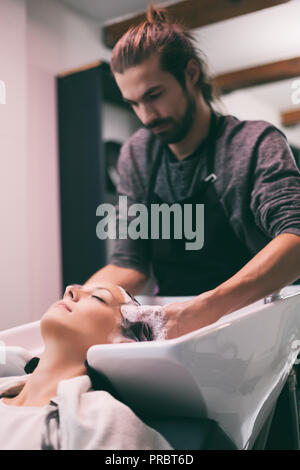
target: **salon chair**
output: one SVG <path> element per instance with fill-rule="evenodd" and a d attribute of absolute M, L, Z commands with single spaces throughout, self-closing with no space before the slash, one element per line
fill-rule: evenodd
<path fill-rule="evenodd" d="M 143 422 L 157 431 L 168 441 L 175 450 L 237 450 L 236 446 L 214 420 L 197 418 L 177 417 L 154 417 L 140 416 Z"/>

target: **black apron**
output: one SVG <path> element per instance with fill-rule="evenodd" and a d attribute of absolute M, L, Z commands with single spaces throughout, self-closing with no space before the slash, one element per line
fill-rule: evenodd
<path fill-rule="evenodd" d="M 174 234 L 174 219 L 170 217 L 171 224 L 170 239 L 163 239 L 161 232 L 158 239 L 151 239 L 151 204 L 160 204 L 165 203 L 154 192 L 156 177 L 161 162 L 164 149 L 161 145 L 151 171 L 147 197 L 149 238 L 148 242 L 153 271 L 157 283 L 158 291 L 155 295 L 166 296 L 181 296 L 196 295 L 214 288 L 228 279 L 244 266 L 253 256 L 250 251 L 236 236 L 230 224 L 214 187 L 214 182 L 217 177 L 214 173 L 214 156 L 218 130 L 221 126 L 223 116 L 212 113 L 211 123 L 208 138 L 208 148 L 206 165 L 207 169 L 207 177 L 200 182 L 199 189 L 193 196 L 180 201 L 175 201 L 182 206 L 182 216 L 184 212 L 183 204 L 193 204 L 193 224 L 195 229 L 196 204 L 204 204 L 204 243 L 202 248 L 197 250 L 187 250 L 184 244 L 194 242 L 184 237 L 184 230 L 182 230 L 182 239 L 175 239 Z"/>

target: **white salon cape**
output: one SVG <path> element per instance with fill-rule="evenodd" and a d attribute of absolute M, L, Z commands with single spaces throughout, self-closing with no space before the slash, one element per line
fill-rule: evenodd
<path fill-rule="evenodd" d="M 95 391 L 91 389 L 91 382 L 89 376 L 85 375 L 59 382 L 57 394 L 53 401 L 57 406 L 50 405 L 39 407 L 31 413 L 23 407 L 16 407 L 7 405 L 1 402 L 0 411 L 0 449 L 7 449 L 9 444 L 11 449 L 42 449 L 42 437 L 47 435 L 47 441 L 54 443 L 54 448 L 59 448 L 63 450 L 168 450 L 172 449 L 168 442 L 157 432 L 143 423 L 133 412 L 129 407 L 117 400 L 105 391 Z M 14 377 L 0 377 L 0 396 L 15 396 L 20 392 L 30 375 Z M 45 430 L 46 415 L 55 409 L 58 411 L 59 421 L 59 445 L 56 447 L 57 435 L 50 435 L 57 431 L 53 425 L 49 426 Z"/>

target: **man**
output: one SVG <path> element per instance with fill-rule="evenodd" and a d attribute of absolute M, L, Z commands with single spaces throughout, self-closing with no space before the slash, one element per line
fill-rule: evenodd
<path fill-rule="evenodd" d="M 190 34 L 177 25 L 168 24 L 162 11 L 156 10 L 150 4 L 147 21 L 128 31 L 114 47 L 111 63 L 111 69 L 125 101 L 129 103 L 146 129 L 139 130 L 123 146 L 119 160 L 120 185 L 119 193 L 127 196 L 129 205 L 137 202 L 146 204 L 165 203 L 194 204 L 204 204 L 204 246 L 198 250 L 186 250 L 183 240 L 118 240 L 114 256 L 109 264 L 94 275 L 91 280 L 112 280 L 133 293 L 138 293 L 147 279 L 152 266 L 160 295 L 195 295 L 191 301 L 169 304 L 165 309 L 169 339 L 214 322 L 222 316 L 274 292 L 300 277 L 300 176 L 284 135 L 272 125 L 264 121 L 241 121 L 233 116 L 222 116 L 212 110 L 213 95 L 203 60 L 197 56 Z"/>

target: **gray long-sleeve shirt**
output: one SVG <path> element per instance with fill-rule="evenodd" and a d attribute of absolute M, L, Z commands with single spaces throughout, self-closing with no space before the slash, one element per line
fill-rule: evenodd
<path fill-rule="evenodd" d="M 272 239 L 283 233 L 290 233 L 300 236 L 300 174 L 284 134 L 270 123 L 260 120 L 246 120 L 242 121 L 231 115 L 226 115 L 219 132 L 215 148 L 214 171 L 218 178 L 214 184 L 221 203 L 236 234 L 254 255 Z M 206 138 L 193 154 L 180 162 L 165 144 L 161 165 L 158 170 L 154 193 L 167 203 L 179 201 L 193 195 L 198 188 L 200 180 L 207 176 L 206 155 L 208 147 Z M 146 197 L 152 163 L 156 156 L 150 149 L 157 138 L 152 132 L 142 128 L 137 131 L 122 147 L 118 163 L 120 182 L 118 186 L 118 194 L 127 196 L 127 204 L 138 203 L 146 203 Z M 145 240 L 117 239 L 114 253 L 109 263 L 123 267 L 132 268 L 149 275 L 151 262 Z M 171 180 L 171 188 L 168 182 L 167 170 Z M 172 196 L 175 191 L 176 201 Z"/>

